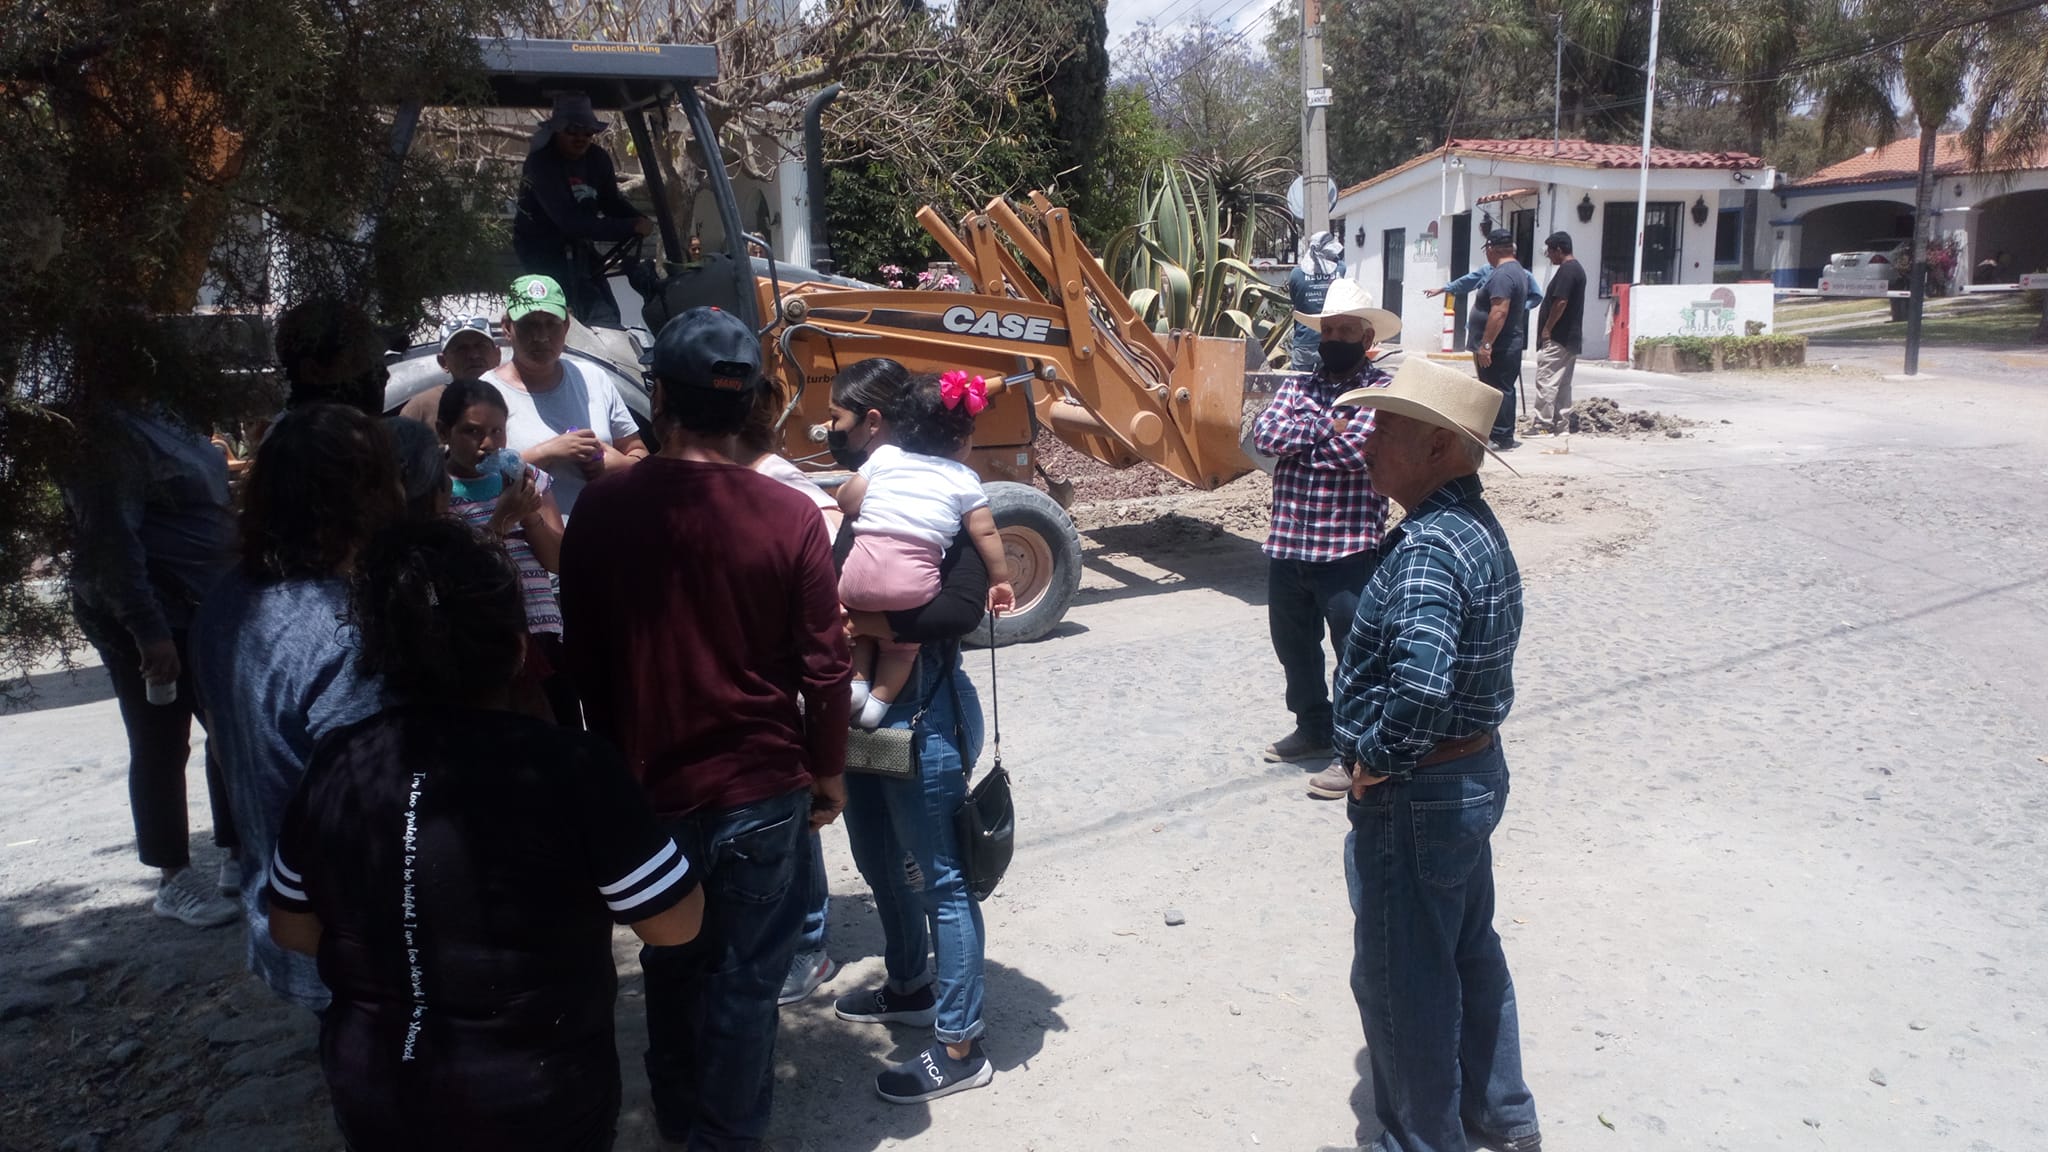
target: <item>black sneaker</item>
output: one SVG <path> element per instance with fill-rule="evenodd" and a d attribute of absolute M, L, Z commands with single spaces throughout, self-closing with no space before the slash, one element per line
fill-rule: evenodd
<path fill-rule="evenodd" d="M 993 1068 L 977 1042 L 972 1044 L 966 1059 L 953 1059 L 943 1044 L 935 1043 L 910 1060 L 879 1073 L 876 1082 L 878 1093 L 884 1100 L 898 1104 L 922 1103 L 959 1092 L 984 1087 L 993 1081 Z"/>
<path fill-rule="evenodd" d="M 876 989 L 859 991 L 840 997 L 833 1006 L 839 1019 L 862 1023 L 897 1023 L 916 1026 L 929 1026 L 936 1020 L 936 1004 L 933 986 L 927 985 L 909 994 L 896 993 L 885 986 Z"/>

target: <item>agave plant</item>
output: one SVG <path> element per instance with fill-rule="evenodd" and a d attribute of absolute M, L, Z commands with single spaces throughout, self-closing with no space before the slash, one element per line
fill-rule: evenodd
<path fill-rule="evenodd" d="M 1269 361 L 1286 335 L 1287 325 L 1267 312 L 1287 307 L 1287 293 L 1264 282 L 1243 256 L 1253 249 L 1259 212 L 1227 213 L 1214 181 L 1182 165 L 1167 161 L 1140 189 L 1141 219 L 1118 234 L 1106 249 L 1103 261 L 1126 293 L 1133 309 L 1158 332 L 1185 331 L 1211 336 L 1241 337 L 1258 344 Z"/>

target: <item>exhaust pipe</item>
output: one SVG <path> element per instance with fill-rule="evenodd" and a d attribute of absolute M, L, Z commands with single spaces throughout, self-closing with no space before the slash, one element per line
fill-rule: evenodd
<path fill-rule="evenodd" d="M 828 274 L 835 272 L 831 255 L 826 213 L 827 177 L 823 162 L 823 137 L 821 119 L 823 111 L 842 92 L 842 84 L 834 83 L 815 94 L 807 103 L 802 118 L 810 240 L 810 265 L 818 271 Z"/>

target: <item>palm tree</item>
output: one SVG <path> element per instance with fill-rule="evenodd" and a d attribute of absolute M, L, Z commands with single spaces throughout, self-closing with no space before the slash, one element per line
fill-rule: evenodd
<path fill-rule="evenodd" d="M 1985 35 L 1980 24 L 1929 33 L 1919 32 L 1925 11 L 1913 0 L 1835 0 L 1817 24 L 1822 42 L 1875 44 L 1881 47 L 1822 72 L 1817 84 L 1823 96 L 1823 131 L 1833 131 L 1858 120 L 1875 126 L 1883 139 L 1893 138 L 1901 119 L 1893 92 L 1903 92 L 1919 141 L 1904 373 L 1917 374 L 1927 268 L 1927 253 L 1933 225 L 1934 166 L 1940 130 L 1964 103 L 1967 84 L 1980 61 Z"/>
<path fill-rule="evenodd" d="M 2013 174 L 2034 163 L 2048 145 L 2048 55 L 2041 46 L 2048 41 L 2048 8 L 2037 7 L 1998 18 L 1984 25 L 1982 58 L 1976 83 L 1980 96 L 1973 108 L 1963 138 L 1974 166 Z M 2048 344 L 2048 307 L 2033 337 L 2035 343 Z"/>
<path fill-rule="evenodd" d="M 1696 18 L 1688 22 L 1689 38 L 1721 74 L 1740 81 L 1730 86 L 1736 115 L 1746 135 L 1745 147 L 1751 155 L 1762 155 L 1767 141 L 1778 134 L 1788 109 L 1799 95 L 1800 82 L 1788 73 L 1802 48 L 1815 0 L 1733 0 L 1731 5 L 1718 9 L 1713 18 Z M 1745 187 L 1741 265 L 1741 277 L 1747 279 L 1755 275 L 1755 231 L 1760 211 L 1760 190 L 1753 183 Z"/>

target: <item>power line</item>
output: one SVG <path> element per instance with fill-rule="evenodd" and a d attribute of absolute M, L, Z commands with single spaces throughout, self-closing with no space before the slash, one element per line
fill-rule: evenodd
<path fill-rule="evenodd" d="M 1218 41 L 1194 60 L 1166 79 L 1157 81 L 1147 78 L 1147 84 L 1155 95 L 1161 95 L 1163 89 L 1199 67 L 1224 49 L 1243 40 L 1247 35 L 1259 27 L 1258 23 L 1253 23 L 1231 35 Z M 1232 14 L 1232 18 L 1262 0 L 1245 0 Z"/>

